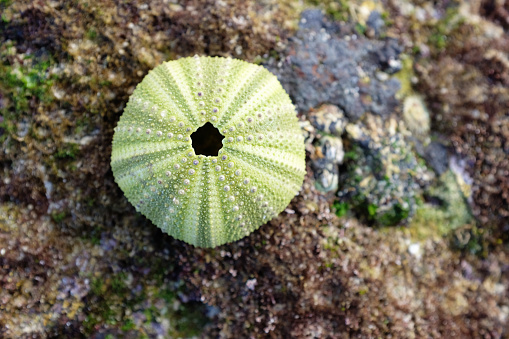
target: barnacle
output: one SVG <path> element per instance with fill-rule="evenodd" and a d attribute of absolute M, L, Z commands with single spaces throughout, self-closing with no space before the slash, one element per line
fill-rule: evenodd
<path fill-rule="evenodd" d="M 425 104 L 423 98 L 417 95 L 411 95 L 405 98 L 403 106 L 403 118 L 409 129 L 415 136 L 425 136 L 429 133 L 430 127 L 430 116 Z"/>
<path fill-rule="evenodd" d="M 113 141 L 111 165 L 115 179 L 129 201 L 144 215 L 164 231 L 176 238 L 199 247 L 213 247 L 242 238 L 281 212 L 300 189 L 305 173 L 303 137 L 290 99 L 274 75 L 262 67 L 238 60 L 227 58 L 196 57 L 163 63 L 148 73 L 132 94 L 115 130 Z"/>

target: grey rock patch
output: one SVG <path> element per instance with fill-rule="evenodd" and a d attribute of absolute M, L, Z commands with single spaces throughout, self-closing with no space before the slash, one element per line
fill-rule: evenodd
<path fill-rule="evenodd" d="M 366 23 L 367 27 L 372 30 L 373 34 L 375 37 L 379 37 L 385 30 L 385 22 L 382 17 L 382 15 L 379 11 L 373 10 L 370 14 Z"/>
<path fill-rule="evenodd" d="M 400 69 L 401 65 L 399 58 L 402 48 L 395 39 L 389 39 L 382 41 L 369 39 L 356 33 L 353 29 L 328 22 L 319 10 L 303 11 L 300 27 L 284 52 L 286 57 L 278 62 L 274 59 L 270 59 L 265 66 L 278 77 L 301 113 L 325 103 L 329 103 L 340 107 L 350 121 L 355 121 L 367 112 L 387 117 L 399 103 L 394 96 L 400 87 L 399 80 L 390 78 L 384 82 L 376 76 L 377 72 L 384 71 L 391 74 Z"/>
<path fill-rule="evenodd" d="M 449 167 L 449 156 L 446 147 L 442 144 L 438 142 L 432 141 L 425 149 L 423 155 L 428 165 L 439 175 L 443 174 Z"/>

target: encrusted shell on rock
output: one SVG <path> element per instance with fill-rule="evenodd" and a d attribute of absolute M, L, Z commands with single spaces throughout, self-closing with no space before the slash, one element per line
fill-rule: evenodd
<path fill-rule="evenodd" d="M 114 132 L 111 167 L 116 181 L 130 202 L 144 215 L 164 231 L 176 238 L 199 247 L 213 247 L 242 238 L 281 212 L 300 189 L 305 173 L 305 156 L 303 139 L 292 102 L 274 75 L 262 67 L 238 60 L 227 58 L 195 57 L 166 62 L 151 71 L 135 89 Z M 210 123 L 225 137 L 217 156 L 196 154 L 192 146 L 191 135 L 206 123 Z"/>
<path fill-rule="evenodd" d="M 429 113 L 427 109 L 423 98 L 417 95 L 411 95 L 405 98 L 403 106 L 403 117 L 406 124 L 411 132 L 417 137 L 421 136 L 425 136 L 429 133 L 430 127 L 430 117 Z"/>

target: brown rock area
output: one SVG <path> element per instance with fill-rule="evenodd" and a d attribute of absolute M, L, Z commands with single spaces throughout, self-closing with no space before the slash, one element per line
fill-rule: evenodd
<path fill-rule="evenodd" d="M 460 2 L 452 6 L 432 8 L 420 7 L 423 20 L 409 21 L 401 19 L 393 28 L 395 34 L 400 34 L 410 47 L 420 51 L 415 60 L 415 68 L 418 78 L 417 88 L 427 95 L 427 99 L 433 112 L 433 125 L 435 131 L 440 131 L 450 136 L 450 141 L 457 153 L 465 157 L 471 165 L 469 171 L 473 179 L 473 212 L 486 228 L 495 229 L 496 236 L 502 238 L 506 241 L 509 228 L 509 64 L 509 39 L 507 35 L 507 23 L 502 19 L 508 5 L 496 2 L 485 1 L 473 4 Z M 396 5 L 391 8 L 400 15 L 409 10 Z M 427 20 L 431 15 L 439 16 L 438 20 Z"/>
<path fill-rule="evenodd" d="M 422 1 L 361 2 L 311 1 L 195 1 L 0 1 L 0 338 L 164 338 L 168 337 L 239 338 L 503 338 L 509 337 L 509 79 L 507 5 L 499 2 L 441 2 L 434 6 Z M 113 180 L 110 165 L 112 132 L 132 91 L 148 71 L 163 61 L 196 54 L 228 56 L 269 65 L 292 88 L 292 97 L 314 107 L 300 108 L 299 116 L 308 135 L 306 144 L 308 173 L 301 192 L 280 215 L 243 240 L 213 249 L 198 249 L 168 237 L 133 209 Z M 361 186 L 364 178 L 356 178 L 355 150 L 363 147 L 368 155 L 382 153 L 385 159 L 394 159 L 392 143 L 383 139 L 389 134 L 379 121 L 391 126 L 409 156 L 398 150 L 398 158 L 409 159 L 431 172 L 430 160 L 451 162 L 425 185 L 414 184 L 409 192 L 416 215 L 395 227 L 369 226 L 348 200 L 339 202 L 336 191 L 322 192 L 315 187 L 322 140 L 337 138 L 354 180 Z M 404 124 L 400 99 L 413 94 L 424 100 L 431 119 L 430 131 L 414 139 Z M 345 63 L 353 79 L 337 83 L 335 76 L 313 80 L 307 69 L 329 75 L 329 51 L 315 58 L 312 50 L 328 45 L 354 58 Z M 337 87 L 362 88 L 360 102 L 331 90 L 330 83 Z M 398 181 L 398 169 L 390 167 L 394 177 L 370 177 L 370 182 Z M 325 83 L 324 87 L 304 93 L 303 81 Z M 366 139 L 345 135 L 344 130 L 370 130 Z M 332 163 L 331 174 L 344 174 L 340 159 Z M 326 114 L 315 120 L 323 104 L 332 104 Z M 396 79 L 401 82 L 401 98 L 394 96 Z M 329 129 L 330 121 L 341 121 L 341 128 Z M 345 103 L 359 109 L 349 116 Z M 441 159 L 434 158 L 433 149 L 441 149 Z M 319 6 L 324 13 L 302 10 Z M 310 59 L 291 53 L 305 51 Z M 401 51 L 411 66 L 401 63 Z M 369 204 L 366 211 L 376 211 L 377 206 Z M 338 100 L 323 103 L 327 95 Z"/>

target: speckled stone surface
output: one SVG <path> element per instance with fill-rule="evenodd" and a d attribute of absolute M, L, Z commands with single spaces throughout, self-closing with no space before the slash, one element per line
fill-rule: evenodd
<path fill-rule="evenodd" d="M 370 40 L 347 28 L 325 19 L 323 14 L 319 10 L 305 11 L 300 21 L 300 28 L 295 36 L 290 40 L 287 52 L 288 57 L 278 62 L 273 61 L 269 62 L 269 69 L 280 76 L 284 88 L 288 91 L 298 109 L 303 112 L 326 103 L 337 105 L 352 121 L 356 120 L 367 111 L 384 116 L 389 115 L 397 105 L 397 101 L 394 97 L 399 88 L 399 82 L 386 76 L 375 76 L 379 73 L 395 72 L 387 66 L 389 63 L 395 65 L 400 63 L 398 56 L 402 51 L 396 41 L 390 39 L 380 40 Z"/>
<path fill-rule="evenodd" d="M 505 338 L 509 332 L 509 259 L 507 223 L 508 174 L 507 170 L 509 74 L 507 25 L 503 14 L 507 6 L 488 2 L 438 2 L 433 6 L 423 1 L 269 1 L 199 0 L 116 3 L 92 0 L 87 2 L 0 1 L 0 338 L 153 338 L 176 337 L 231 338 L 385 337 L 400 338 Z M 263 64 L 272 69 L 298 106 L 298 118 L 305 140 L 307 174 L 301 191 L 278 216 L 242 240 L 213 249 L 194 248 L 165 234 L 131 206 L 114 180 L 110 165 L 112 135 L 131 94 L 149 70 L 166 61 L 197 54 L 230 57 Z M 326 193 L 317 189 L 318 172 L 325 169 L 320 158 L 338 177 L 352 170 L 353 176 L 338 181 L 338 186 L 353 182 L 364 175 L 375 188 L 387 178 L 374 176 L 390 167 L 390 183 L 399 183 L 384 202 L 395 202 L 409 191 L 414 196 L 415 215 L 402 226 L 377 226 L 351 207 L 356 201 L 340 201 L 334 189 Z M 416 137 L 403 118 L 403 101 L 412 94 L 423 98 L 430 117 L 429 134 Z M 355 148 L 366 141 L 363 164 L 380 164 L 372 158 L 380 156 L 383 167 L 354 167 Z M 332 139 L 343 144 L 343 163 L 326 144 Z M 430 181 L 421 185 L 411 169 L 425 167 Z M 323 104 L 337 106 L 325 118 L 315 119 Z M 354 129 L 365 131 L 366 139 L 353 138 Z M 322 12 L 304 10 L 318 5 Z M 388 142 L 396 135 L 397 147 Z"/>

